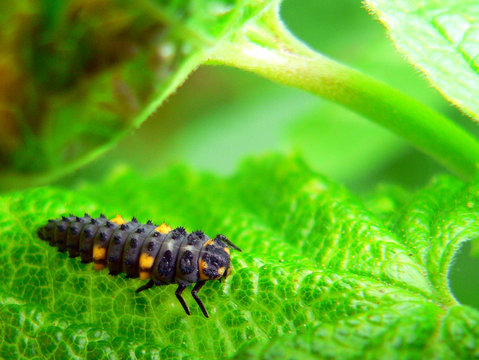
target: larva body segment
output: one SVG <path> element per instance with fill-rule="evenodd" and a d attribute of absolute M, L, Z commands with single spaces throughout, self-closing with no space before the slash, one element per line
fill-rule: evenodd
<path fill-rule="evenodd" d="M 182 291 L 188 286 L 197 283 L 191 292 L 206 317 L 209 315 L 197 294 L 207 280 L 220 280 L 227 277 L 231 271 L 230 248 L 241 251 L 223 235 L 219 235 L 212 239 L 199 230 L 189 234 L 183 227 L 173 229 L 165 224 L 158 226 L 149 221 L 145 224 L 140 223 L 134 218 L 127 223 L 120 215 L 110 220 L 103 215 L 97 218 L 93 218 L 86 214 L 82 217 L 70 216 L 48 221 L 46 225 L 38 229 L 38 236 L 42 239 L 48 241 L 51 246 L 56 246 L 61 253 L 67 251 L 72 258 L 80 256 L 83 263 L 93 262 L 95 270 L 109 269 L 111 275 L 125 273 L 128 278 L 151 279 L 148 283 L 136 290 L 140 292 L 156 285 L 179 284 L 176 294 L 186 313 L 190 314 L 189 308 L 181 296 Z"/>
<path fill-rule="evenodd" d="M 127 277 L 138 277 L 140 270 L 140 262 L 145 259 L 145 256 L 149 256 L 148 247 L 143 247 L 144 243 L 148 244 L 150 243 L 157 244 L 156 248 L 159 248 L 162 241 L 167 235 L 156 231 L 156 226 L 152 224 L 153 225 L 145 225 L 136 229 L 135 233 L 129 237 L 125 245 L 122 260 L 122 271 L 125 272 Z M 141 279 L 146 279 L 151 277 L 151 268 L 152 264 L 146 264 L 150 266 L 145 266 Z"/>

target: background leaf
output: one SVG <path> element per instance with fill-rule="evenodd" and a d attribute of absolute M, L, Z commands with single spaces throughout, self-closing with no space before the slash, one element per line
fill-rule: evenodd
<path fill-rule="evenodd" d="M 477 199 L 477 184 L 465 185 L 449 178 L 443 178 L 434 183 L 419 197 L 412 200 L 398 219 L 384 223 L 343 188 L 313 172 L 299 159 L 277 156 L 248 161 L 232 178 L 222 178 L 177 167 L 147 179 L 121 169 L 102 185 L 85 184 L 75 191 L 58 188 L 41 188 L 4 195 L 0 201 L 0 275 L 4 280 L 0 286 L 1 354 L 46 354 L 51 358 L 74 357 L 103 358 L 109 356 L 134 358 L 159 356 L 164 357 L 223 358 L 237 354 L 238 358 L 300 354 L 349 357 L 361 355 L 387 358 L 393 354 L 409 357 L 421 356 L 470 357 L 476 354 L 479 316 L 476 310 L 458 304 L 447 289 L 446 279 L 450 258 L 459 243 L 477 237 L 476 207 L 468 203 Z M 225 233 L 245 251 L 233 255 L 235 273 L 225 284 L 209 282 L 201 293 L 212 317 L 206 321 L 197 307 L 192 307 L 192 316 L 187 317 L 175 298 L 173 287 L 156 288 L 137 295 L 133 292 L 142 282 L 91 270 L 91 266 L 57 252 L 35 236 L 36 229 L 50 217 L 84 212 L 133 215 L 142 220 L 166 221 L 174 226 L 183 225 L 190 231 L 200 228 L 209 234 Z M 454 200 L 441 199 L 441 191 L 449 186 L 455 194 Z"/>
<path fill-rule="evenodd" d="M 479 101 L 473 94 L 479 93 L 479 6 L 475 0 L 449 0 L 443 1 L 425 0 L 421 1 L 409 0 L 392 1 L 388 0 L 366 0 L 366 4 L 377 13 L 379 18 L 389 30 L 392 38 L 401 52 L 405 53 L 409 60 L 423 72 L 436 89 L 450 101 L 471 117 L 479 120 Z"/>
<path fill-rule="evenodd" d="M 0 27 L 7 30 L 0 33 L 0 73 L 2 80 L 0 87 L 0 126 L 5 130 L 0 133 L 1 186 L 5 188 L 24 186 L 39 180 L 32 175 L 39 175 L 43 182 L 83 165 L 117 142 L 123 136 L 143 122 L 185 79 L 204 59 L 205 55 L 222 35 L 239 27 L 271 2 L 222 0 L 213 2 L 203 0 L 162 2 L 154 0 L 144 0 L 133 3 L 111 0 L 77 1 L 69 0 L 41 3 L 34 3 L 24 0 L 11 5 L 0 4 Z"/>

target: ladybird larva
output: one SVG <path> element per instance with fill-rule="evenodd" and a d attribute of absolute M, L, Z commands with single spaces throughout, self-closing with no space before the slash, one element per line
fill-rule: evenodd
<path fill-rule="evenodd" d="M 182 227 L 173 229 L 164 223 L 158 226 L 149 221 L 145 224 L 140 224 L 135 217 L 129 223 L 119 215 L 109 220 L 102 214 L 97 218 L 93 218 L 86 214 L 82 217 L 72 215 L 48 221 L 46 225 L 39 228 L 37 234 L 43 240 L 48 241 L 51 246 L 56 246 L 60 252 L 68 251 L 70 257 L 80 257 L 83 263 L 93 262 L 95 270 L 109 269 L 111 275 L 125 273 L 128 278 L 150 279 L 148 283 L 137 289 L 137 293 L 158 285 L 179 284 L 175 294 L 187 314 L 190 315 L 190 310 L 181 295 L 185 288 L 195 283 L 191 293 L 205 316 L 210 317 L 198 293 L 207 280 L 220 280 L 227 277 L 231 272 L 230 249 L 241 250 L 221 234 L 212 239 L 201 231 L 189 233 Z"/>

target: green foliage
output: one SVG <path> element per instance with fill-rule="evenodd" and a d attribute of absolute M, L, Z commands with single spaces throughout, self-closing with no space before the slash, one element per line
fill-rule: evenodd
<path fill-rule="evenodd" d="M 178 167 L 146 179 L 129 171 L 119 170 L 103 184 L 85 184 L 74 191 L 56 187 L 41 188 L 6 194 L 0 200 L 0 309 L 0 357 L 15 356 L 61 358 L 201 358 L 316 358 L 399 357 L 470 358 L 478 355 L 479 313 L 474 309 L 458 304 L 448 289 L 446 275 L 459 244 L 478 237 L 479 183 L 464 184 L 450 177 L 440 177 L 410 199 L 400 189 L 388 188 L 367 202 L 370 209 L 340 186 L 313 172 L 298 159 L 272 156 L 246 162 L 233 177 L 223 178 Z M 35 230 L 49 218 L 86 211 L 96 215 L 102 212 L 167 222 L 173 225 L 185 225 L 189 231 L 200 228 L 210 234 L 225 233 L 245 251 L 233 254 L 234 274 L 224 284 L 209 282 L 201 293 L 211 317 L 205 320 L 197 306 L 192 306 L 192 316 L 186 316 L 177 301 L 172 287 L 155 288 L 137 295 L 133 291 L 143 282 L 92 271 L 91 267 L 57 252 L 35 236 Z"/>
<path fill-rule="evenodd" d="M 185 79 L 205 58 L 218 39 L 237 28 L 264 8 L 269 2 L 222 0 L 169 1 L 145 0 L 130 2 L 112 0 L 35 2 L 21 0 L 12 4 L 0 3 L 0 73 L 2 77 L 0 84 L 0 151 L 1 168 L 0 187 L 7 188 L 22 186 L 54 179 L 90 161 L 112 146 L 123 136 L 142 123 Z"/>
<path fill-rule="evenodd" d="M 479 6 L 476 0 L 446 0 L 442 1 L 428 0 L 423 1 L 409 0 L 366 0 L 367 5 L 377 12 L 380 19 L 388 28 L 399 50 L 406 54 L 409 60 L 423 72 L 431 83 L 450 101 L 473 118 L 479 119 L 479 102 L 477 97 L 470 95 L 479 93 Z"/>

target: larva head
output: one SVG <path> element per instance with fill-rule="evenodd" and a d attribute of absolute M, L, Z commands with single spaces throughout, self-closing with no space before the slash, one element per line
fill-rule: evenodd
<path fill-rule="evenodd" d="M 199 280 L 209 280 L 225 278 L 230 275 L 232 270 L 230 258 L 230 249 L 241 250 L 229 241 L 225 236 L 220 234 L 213 239 L 208 240 L 203 246 L 198 262 L 199 274 Z"/>

